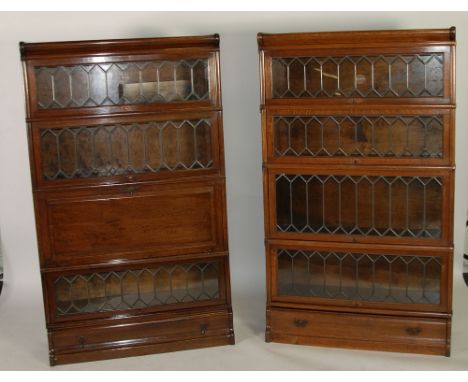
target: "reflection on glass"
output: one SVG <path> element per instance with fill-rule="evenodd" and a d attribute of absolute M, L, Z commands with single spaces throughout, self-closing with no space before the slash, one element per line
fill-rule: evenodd
<path fill-rule="evenodd" d="M 35 67 L 35 75 L 37 90 L 37 105 L 39 109 L 86 107 L 128 104 L 139 104 L 162 103 L 176 101 L 186 101 L 207 100 L 209 96 L 208 63 L 206 59 L 196 59 L 192 60 L 124 62 L 69 66 Z"/>
<path fill-rule="evenodd" d="M 436 54 L 361 56 L 325 57 L 276 57 L 272 59 L 273 98 L 328 97 L 438 97 L 443 95 L 443 54 Z"/>

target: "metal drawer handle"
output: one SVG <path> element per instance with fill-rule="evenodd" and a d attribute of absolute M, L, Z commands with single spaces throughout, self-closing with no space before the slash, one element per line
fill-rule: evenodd
<path fill-rule="evenodd" d="M 208 326 L 207 324 L 204 324 L 200 325 L 200 331 L 202 335 L 205 335 L 207 330 Z"/>
<path fill-rule="evenodd" d="M 308 320 L 299 319 L 295 319 L 294 321 L 294 325 L 297 327 L 301 327 L 301 328 L 305 327 L 308 323 Z"/>
<path fill-rule="evenodd" d="M 419 335 L 422 331 L 423 330 L 419 327 L 409 327 L 405 329 L 407 330 L 406 331 L 409 335 L 414 336 Z"/>
<path fill-rule="evenodd" d="M 137 191 L 139 187 L 136 185 L 129 185 L 131 186 L 127 186 L 123 188 L 123 192 L 125 193 L 132 194 Z"/>

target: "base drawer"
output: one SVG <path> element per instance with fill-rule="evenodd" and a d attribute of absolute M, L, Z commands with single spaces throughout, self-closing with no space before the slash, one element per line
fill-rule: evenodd
<path fill-rule="evenodd" d="M 440 355 L 448 355 L 450 335 L 450 318 L 442 319 L 427 318 L 395 317 L 349 313 L 307 311 L 301 310 L 272 309 L 267 312 L 267 326 L 266 337 L 267 341 L 309 345 L 328 346 L 361 349 L 418 353 Z"/>
<path fill-rule="evenodd" d="M 51 365 L 66 363 L 87 361 L 178 350 L 234 343 L 234 339 L 232 323 L 232 313 L 225 311 L 216 311 L 199 314 L 166 316 L 165 318 L 155 315 L 148 316 L 144 318 L 136 318 L 117 320 L 114 324 L 107 321 L 95 325 L 55 329 L 49 330 L 50 361 Z"/>

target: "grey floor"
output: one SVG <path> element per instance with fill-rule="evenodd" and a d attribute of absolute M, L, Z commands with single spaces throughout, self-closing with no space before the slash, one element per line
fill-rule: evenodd
<path fill-rule="evenodd" d="M 252 295 L 241 290 L 234 291 L 233 297 L 235 318 L 236 345 L 152 355 L 114 360 L 59 366 L 54 370 L 468 370 L 468 328 L 466 324 L 468 315 L 468 290 L 460 276 L 455 277 L 454 304 L 454 318 L 452 332 L 452 354 L 450 358 L 444 357 L 324 348 L 265 343 L 263 339 L 264 323 L 264 295 Z M 0 299 L 0 370 L 48 370 L 48 350 L 45 332 L 41 295 L 39 290 L 26 290 L 13 293 L 6 284 Z"/>

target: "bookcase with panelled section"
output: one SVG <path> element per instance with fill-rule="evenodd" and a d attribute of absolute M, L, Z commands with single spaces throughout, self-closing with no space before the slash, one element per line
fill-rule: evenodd
<path fill-rule="evenodd" d="M 258 34 L 262 85 L 261 106 L 262 119 L 267 280 L 267 341 L 326 346 L 449 355 L 451 318 L 454 174 L 454 100 L 455 28 L 443 30 L 416 30 L 282 34 Z"/>
<path fill-rule="evenodd" d="M 226 220 L 221 94 L 219 71 L 219 36 L 212 36 L 20 44 L 25 76 L 30 157 L 43 290 L 51 365 L 234 343 L 230 291 Z"/>

